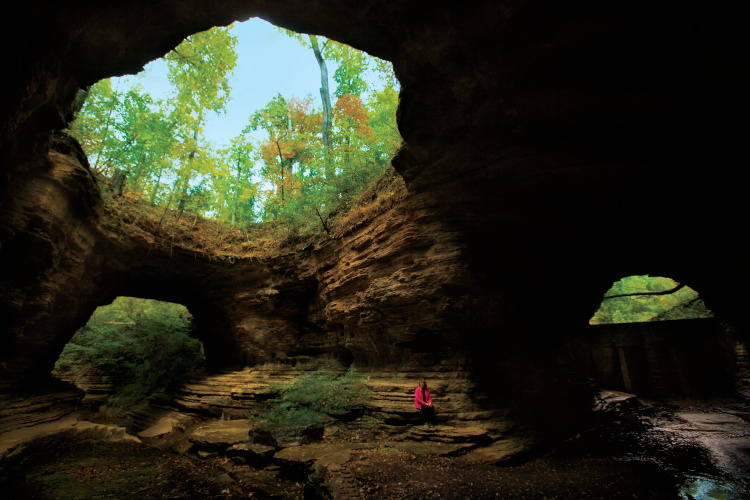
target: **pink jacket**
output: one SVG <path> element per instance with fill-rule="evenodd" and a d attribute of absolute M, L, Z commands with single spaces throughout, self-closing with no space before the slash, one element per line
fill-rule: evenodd
<path fill-rule="evenodd" d="M 424 390 L 424 396 L 420 387 L 417 387 L 415 390 L 414 400 L 415 400 L 415 409 L 421 409 L 421 406 L 425 404 L 432 404 L 432 401 L 430 393 L 428 389 Z"/>

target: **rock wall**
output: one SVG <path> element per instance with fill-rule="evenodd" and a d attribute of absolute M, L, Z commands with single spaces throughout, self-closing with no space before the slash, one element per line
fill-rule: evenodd
<path fill-rule="evenodd" d="M 14 177 L 13 195 L 2 206 L 2 279 L 0 289 L 3 299 L 0 305 L 0 344 L 4 353 L 1 364 L 8 373 L 34 371 L 38 366 L 53 363 L 56 358 L 54 351 L 60 349 L 70 337 L 64 326 L 77 321 L 94 310 L 87 310 L 87 303 L 93 290 L 90 271 L 95 265 L 92 250 L 96 244 L 98 234 L 94 220 L 100 207 L 99 193 L 80 148 L 56 136 L 45 158 Z"/>
<path fill-rule="evenodd" d="M 81 220 L 64 210 L 69 202 L 55 198 L 49 205 L 62 213 L 38 214 L 48 232 L 57 223 L 67 238 L 53 249 L 58 261 L 46 265 L 53 270 L 41 279 L 32 274 L 44 266 L 17 267 L 18 278 L 5 286 L 26 287 L 28 296 L 43 302 L 30 317 L 30 300 L 19 299 L 12 313 L 3 317 L 7 330 L 4 362 L 8 374 L 47 374 L 64 344 L 98 305 L 108 304 L 117 295 L 144 297 L 185 304 L 194 316 L 199 338 L 203 341 L 211 368 L 276 363 L 312 368 L 321 363 L 343 368 L 354 363 L 362 367 L 390 367 L 441 364 L 455 368 L 455 353 L 467 350 L 461 338 L 466 314 L 481 298 L 470 297 L 475 287 L 462 259 L 462 234 L 434 216 L 434 207 L 425 206 L 420 196 L 408 194 L 401 179 L 394 178 L 394 201 L 377 211 L 339 238 L 317 238 L 289 248 L 281 255 L 259 259 L 216 259 L 176 246 L 168 249 L 155 244 L 152 235 L 101 215 L 94 204 Z M 75 156 L 51 152 L 49 169 L 66 180 L 73 172 L 88 172 Z"/>
<path fill-rule="evenodd" d="M 744 91 L 740 82 L 744 44 L 732 3 L 718 2 L 694 8 L 524 0 L 462 4 L 330 0 L 315 2 L 237 0 L 211 3 L 195 1 L 129 2 L 115 4 L 28 2 L 0 30 L 10 51 L 0 113 L 0 338 L 4 379 L 45 376 L 61 347 L 97 306 L 123 294 L 183 302 L 194 314 L 210 360 L 216 365 L 276 362 L 360 364 L 376 367 L 421 367 L 427 370 L 466 370 L 481 389 L 524 404 L 552 395 L 572 408 L 577 406 L 577 370 L 565 343 L 582 333 L 610 282 L 631 274 L 666 275 L 698 290 L 711 310 L 746 333 L 741 287 L 749 275 L 739 228 L 747 225 L 740 174 L 744 166 Z M 338 240 L 312 243 L 272 262 L 214 262 L 188 252 L 154 251 L 145 239 L 124 234 L 102 222 L 93 181 L 74 145 L 49 137 L 69 121 L 76 90 L 104 77 L 134 72 L 196 31 L 256 15 L 293 29 L 326 35 L 392 61 L 402 85 L 398 125 L 406 143 L 393 164 L 405 180 L 408 194 L 401 203 Z"/>
<path fill-rule="evenodd" d="M 713 319 L 686 320 L 597 325 L 592 327 L 586 343 L 585 351 L 591 377 L 607 388 L 654 398 L 666 398 L 671 396 L 698 397 L 731 394 L 733 388 L 733 375 L 738 372 L 735 353 L 736 343 L 729 332 Z"/>

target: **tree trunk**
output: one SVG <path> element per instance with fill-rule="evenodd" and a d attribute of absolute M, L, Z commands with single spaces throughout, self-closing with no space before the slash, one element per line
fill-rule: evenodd
<path fill-rule="evenodd" d="M 159 170 L 155 184 L 150 197 L 150 204 L 155 206 L 156 202 L 156 198 L 163 170 L 163 165 L 161 165 L 159 169 Z"/>
<path fill-rule="evenodd" d="M 231 220 L 232 224 L 236 224 L 236 216 L 239 192 L 241 187 L 241 163 L 239 159 L 237 161 L 237 183 L 235 187 Z"/>
<path fill-rule="evenodd" d="M 278 140 L 274 142 L 277 146 L 278 154 L 280 162 L 280 172 L 281 176 L 280 187 L 282 204 L 284 203 L 285 199 L 284 185 L 285 177 L 285 163 L 280 144 Z"/>
<path fill-rule="evenodd" d="M 137 194 L 138 192 L 138 186 L 143 169 L 146 157 L 145 153 L 142 154 L 136 167 L 134 176 L 132 179 L 132 192 Z M 138 195 L 138 200 L 142 196 Z"/>
<path fill-rule="evenodd" d="M 335 173 L 332 158 L 331 132 L 332 122 L 332 109 L 328 81 L 328 72 L 325 60 L 322 56 L 317 39 L 316 35 L 309 35 L 310 41 L 317 61 L 320 68 L 321 78 L 321 86 L 320 91 L 323 109 L 323 114 L 322 131 L 325 161 L 326 178 L 330 180 L 334 177 Z"/>
<path fill-rule="evenodd" d="M 180 190 L 180 199 L 178 203 L 178 214 L 183 214 L 187 200 L 189 185 L 190 180 L 192 176 L 192 166 L 196 153 L 197 149 L 195 144 L 197 144 L 198 126 L 194 131 L 193 138 L 195 143 L 188 157 L 185 177 L 182 181 L 182 186 Z"/>
<path fill-rule="evenodd" d="M 187 201 L 187 196 L 190 180 L 192 176 L 192 166 L 197 150 L 197 142 L 199 130 L 202 124 L 203 116 L 203 108 L 199 112 L 199 113 L 193 133 L 193 145 L 188 157 L 185 177 L 183 180 L 183 185 L 180 191 L 180 199 L 178 203 L 178 213 L 180 216 L 183 212 Z"/>
<path fill-rule="evenodd" d="M 119 88 L 119 80 L 116 88 L 111 99 L 111 106 L 110 106 L 105 124 L 105 129 L 102 138 L 102 142 L 104 142 L 104 137 L 109 133 L 109 129 L 111 122 L 113 112 L 115 107 L 117 103 L 117 91 Z M 103 150 L 103 144 L 97 155 L 97 158 L 92 168 L 93 172 L 99 173 L 98 167 L 100 162 Z"/>
<path fill-rule="evenodd" d="M 172 200 L 172 195 L 168 200 L 163 213 L 158 223 L 158 225 L 156 230 L 157 234 L 167 213 Z"/>
<path fill-rule="evenodd" d="M 118 196 L 122 196 L 123 190 L 127 177 L 127 172 L 117 168 L 113 177 L 113 191 L 114 195 Z"/>

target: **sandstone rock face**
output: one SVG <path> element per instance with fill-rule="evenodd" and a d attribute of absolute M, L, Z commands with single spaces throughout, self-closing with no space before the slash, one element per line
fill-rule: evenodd
<path fill-rule="evenodd" d="M 1 291 L 3 299 L 0 309 L 3 352 L 3 362 L 11 373 L 17 367 L 54 363 L 55 357 L 48 349 L 61 349 L 70 337 L 69 332 L 61 333 L 60 326 L 81 321 L 88 311 L 87 303 L 93 290 L 91 271 L 104 256 L 93 253 L 97 240 L 97 230 L 91 219 L 97 215 L 99 196 L 93 178 L 88 170 L 73 153 L 68 155 L 50 149 L 46 156 L 38 165 L 15 177 L 13 196 L 5 201 L 2 212 L 3 255 Z M 15 349 L 18 343 L 25 345 L 22 349 Z M 53 323 L 49 318 L 58 318 Z"/>
<path fill-rule="evenodd" d="M 235 365 L 364 366 L 411 378 L 448 372 L 466 380 L 462 390 L 477 402 L 491 396 L 523 405 L 549 397 L 564 407 L 577 407 L 577 362 L 565 343 L 585 331 L 587 321 L 612 281 L 631 274 L 667 275 L 696 289 L 715 313 L 738 324 L 746 336 L 741 284 L 749 277 L 741 239 L 747 219 L 739 173 L 744 169 L 744 135 L 733 118 L 743 114 L 741 30 L 720 2 L 699 9 L 544 2 L 524 0 L 447 5 L 421 2 L 261 1 L 200 2 L 195 0 L 108 5 L 24 4 L 1 31 L 15 49 L 9 56 L 0 129 L 0 361 L 4 380 L 45 377 L 65 342 L 96 308 L 121 294 L 182 302 L 194 316 L 212 369 Z M 146 237 L 124 233 L 102 220 L 95 184 L 76 145 L 50 134 L 70 121 L 76 90 L 104 77 L 134 72 L 196 31 L 257 15 L 287 27 L 326 35 L 392 61 L 402 86 L 398 124 L 406 144 L 393 163 L 407 186 L 401 202 L 337 239 L 309 243 L 271 261 L 218 262 L 188 252 L 155 250 Z"/>

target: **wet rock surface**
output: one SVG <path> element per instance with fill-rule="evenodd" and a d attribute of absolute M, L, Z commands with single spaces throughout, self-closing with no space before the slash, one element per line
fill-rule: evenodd
<path fill-rule="evenodd" d="M 599 416 L 602 420 L 596 425 L 563 444 L 553 455 L 568 458 L 608 457 L 614 460 L 649 462 L 657 464 L 660 469 L 669 473 L 678 486 L 679 498 L 743 498 L 750 495 L 750 424 L 738 415 L 744 415 L 750 407 L 744 399 L 721 399 L 699 400 L 683 399 L 664 401 L 639 401 L 627 398 L 628 405 L 621 411 L 608 411 Z"/>
<path fill-rule="evenodd" d="M 689 494 L 695 498 L 736 498 L 750 497 L 750 426 L 748 416 L 749 405 L 735 400 L 722 399 L 705 401 L 697 400 L 683 400 L 665 407 L 653 406 L 654 414 L 651 420 L 653 426 L 643 441 L 644 445 L 650 445 L 649 436 L 664 446 L 664 463 L 685 475 L 685 482 L 682 491 L 685 495 Z"/>

